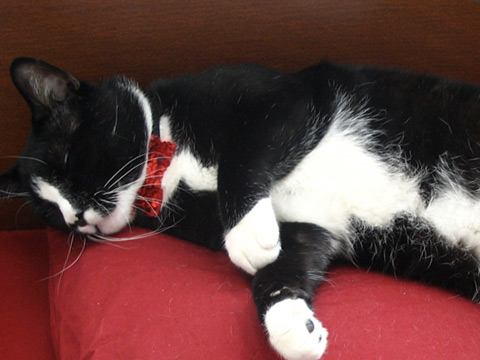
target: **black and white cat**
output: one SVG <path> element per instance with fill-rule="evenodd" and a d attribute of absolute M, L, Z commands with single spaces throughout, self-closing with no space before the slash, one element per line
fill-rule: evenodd
<path fill-rule="evenodd" d="M 124 78 L 105 79 L 98 85 L 80 81 L 64 71 L 34 59 L 15 59 L 11 68 L 12 79 L 32 110 L 32 132 L 23 154 L 14 167 L 0 177 L 3 196 L 29 196 L 35 213 L 51 225 L 91 237 L 113 234 L 131 223 L 162 230 L 213 249 L 225 247 L 232 262 L 253 276 L 253 293 L 258 312 L 274 348 L 287 359 L 319 359 L 327 346 L 327 333 L 311 310 L 314 293 L 333 261 L 344 261 L 442 286 L 480 303 L 480 88 L 435 77 L 364 67 L 320 64 L 295 73 L 283 73 L 257 65 L 219 66 L 198 74 L 154 81 L 145 93 L 134 82 Z M 163 205 L 159 218 L 146 217 L 133 205 L 146 176 L 147 151 L 151 134 L 159 134 L 162 140 L 176 142 L 176 151 L 162 179 Z"/>

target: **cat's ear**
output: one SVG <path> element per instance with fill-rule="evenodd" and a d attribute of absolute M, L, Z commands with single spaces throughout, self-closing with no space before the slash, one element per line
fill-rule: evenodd
<path fill-rule="evenodd" d="M 0 199 L 20 197 L 26 196 L 28 194 L 24 190 L 22 185 L 18 177 L 17 172 L 16 166 L 13 167 L 2 174 L 0 174 Z"/>
<path fill-rule="evenodd" d="M 80 82 L 72 75 L 65 71 L 55 67 L 45 62 L 29 58 L 17 58 L 12 63 L 10 69 L 11 76 L 14 84 L 30 106 L 33 112 L 50 109 L 59 103 L 65 102 L 80 86 Z"/>

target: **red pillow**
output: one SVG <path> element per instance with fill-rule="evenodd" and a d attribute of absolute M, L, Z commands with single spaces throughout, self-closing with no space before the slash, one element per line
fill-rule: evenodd
<path fill-rule="evenodd" d="M 47 235 L 45 230 L 0 231 L 0 291 L 1 295 L 0 318 L 0 359 L 12 360 L 19 359 L 23 360 L 52 359 L 54 355 L 51 340 L 49 334 L 49 307 L 47 287 L 47 281 L 49 265 L 47 243 Z"/>
<path fill-rule="evenodd" d="M 226 256 L 165 235 L 149 235 L 144 230 L 134 229 L 118 236 L 139 236 L 143 239 L 112 244 L 88 244 L 77 262 L 60 275 L 53 276 L 50 281 L 51 322 L 54 345 L 59 359 L 197 359 L 279 359 L 271 348 L 257 318 L 250 288 L 250 279 L 231 264 Z M 329 331 L 329 345 L 324 359 L 469 359 L 480 358 L 480 307 L 446 291 L 357 269 L 342 267 L 333 269 L 319 291 L 315 306 L 316 314 Z M 76 244 L 70 254 L 68 237 L 60 231 L 48 230 L 52 276 L 79 257 L 83 244 Z"/>

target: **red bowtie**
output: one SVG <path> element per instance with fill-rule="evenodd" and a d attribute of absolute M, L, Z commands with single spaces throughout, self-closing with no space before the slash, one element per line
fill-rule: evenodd
<path fill-rule="evenodd" d="M 170 142 L 162 142 L 158 136 L 152 135 L 150 139 L 148 159 L 146 179 L 143 185 L 138 192 L 138 197 L 136 201 L 135 206 L 147 216 L 152 217 L 158 217 L 161 208 L 163 193 L 161 186 L 161 182 L 165 171 L 169 165 L 174 154 L 175 148 L 175 144 Z"/>

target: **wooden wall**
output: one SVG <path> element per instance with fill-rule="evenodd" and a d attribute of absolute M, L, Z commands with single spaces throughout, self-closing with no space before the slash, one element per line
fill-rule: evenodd
<path fill-rule="evenodd" d="M 143 84 L 158 76 L 172 76 L 201 70 L 211 65 L 220 63 L 229 64 L 251 61 L 286 70 L 295 70 L 324 59 L 340 62 L 372 64 L 438 74 L 480 84 L 480 2 L 472 0 L 377 0 L 249 0 L 245 1 L 225 0 L 155 0 L 98 0 L 29 1 L 1 0 L 0 5 L 0 172 L 12 166 L 14 160 L 3 157 L 19 155 L 29 133 L 29 110 L 11 83 L 8 71 L 10 62 L 17 56 L 29 56 L 43 59 L 66 69 L 82 79 L 95 81 L 103 77 L 119 74 L 130 76 Z M 2 201 L 0 205 L 0 230 L 40 227 L 44 224 L 32 219 L 27 207 L 17 210 L 24 201 Z"/>

